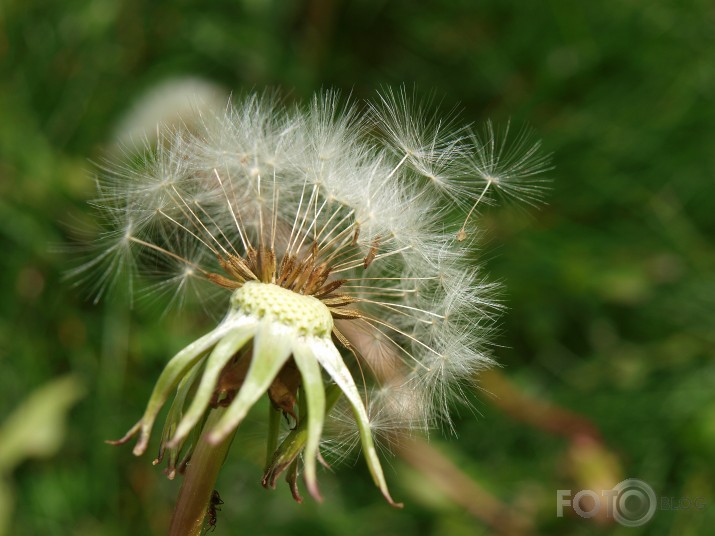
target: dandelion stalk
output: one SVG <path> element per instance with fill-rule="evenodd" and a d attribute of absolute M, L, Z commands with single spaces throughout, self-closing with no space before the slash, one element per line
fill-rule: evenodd
<path fill-rule="evenodd" d="M 169 536 L 200 536 L 204 526 L 204 521 L 219 472 L 224 462 L 232 442 L 234 435 L 233 433 L 217 444 L 208 441 L 208 431 L 221 417 L 225 412 L 225 408 L 218 408 L 210 412 L 201 435 L 186 470 L 169 529 Z"/>

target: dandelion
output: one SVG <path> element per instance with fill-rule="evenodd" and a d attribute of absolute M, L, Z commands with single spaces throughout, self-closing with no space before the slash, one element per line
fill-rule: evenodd
<path fill-rule="evenodd" d="M 479 232 L 471 215 L 490 189 L 528 197 L 541 188 L 533 179 L 546 165 L 537 148 L 519 137 L 518 152 L 504 152 L 490 125 L 481 135 L 421 113 L 404 92 L 382 94 L 378 103 L 364 108 L 342 103 L 335 92 L 317 95 L 307 107 L 288 107 L 269 95 L 252 95 L 217 117 L 207 117 L 193 133 L 165 130 L 156 150 L 147 150 L 140 167 L 109 168 L 99 183 L 98 205 L 109 225 L 99 241 L 99 253 L 76 272 L 98 274 L 94 287 L 98 296 L 120 279 L 161 272 L 153 291 L 172 293 L 172 301 L 180 305 L 188 291 L 207 307 L 218 301 L 227 311 L 215 328 L 176 354 L 159 377 L 143 416 L 117 444 L 138 436 L 134 454 L 145 453 L 158 413 L 174 392 L 156 463 L 167 457 L 170 477 L 199 456 L 200 434 L 207 449 L 227 443 L 255 403 L 266 394 L 272 404 L 265 485 L 271 485 L 286 468 L 296 498 L 299 453 L 308 492 L 320 501 L 317 470 L 325 423 L 338 397 L 348 406 L 372 479 L 389 503 L 393 504 L 372 436 L 382 422 L 393 428 L 424 429 L 449 420 L 448 407 L 478 370 L 492 365 L 487 343 L 499 305 L 493 299 L 494 284 L 486 282 L 475 264 L 474 244 Z M 279 444 L 281 414 L 293 421 L 295 429 Z M 207 505 L 214 481 L 204 485 Z"/>

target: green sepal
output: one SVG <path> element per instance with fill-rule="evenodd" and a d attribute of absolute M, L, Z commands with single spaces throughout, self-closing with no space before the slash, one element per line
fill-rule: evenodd
<path fill-rule="evenodd" d="M 159 452 L 156 459 L 153 462 L 154 465 L 161 463 L 167 451 L 168 451 L 167 467 L 165 471 L 169 479 L 174 479 L 177 468 L 177 463 L 185 442 L 183 441 L 179 444 L 171 448 L 167 444 L 175 432 L 177 426 L 182 416 L 187 398 L 195 391 L 198 377 L 202 369 L 203 362 L 197 362 L 190 371 L 180 382 L 176 390 L 176 394 L 168 412 L 162 434 Z"/>
<path fill-rule="evenodd" d="M 272 458 L 265 471 L 262 480 L 262 485 L 267 488 L 274 488 L 278 477 L 294 462 L 305 447 L 308 436 L 308 423 L 307 419 L 302 419 L 294 429 L 290 431 L 272 455 Z M 336 384 L 331 384 L 326 387 L 325 394 L 326 401 L 325 408 L 325 414 L 329 413 L 342 394 L 341 390 Z"/>
<path fill-rule="evenodd" d="M 308 343 L 302 340 L 296 340 L 293 347 L 295 362 L 301 374 L 303 391 L 307 408 L 305 415 L 301 414 L 301 422 L 307 421 L 307 435 L 304 456 L 305 478 L 309 493 L 318 501 L 322 501 L 317 485 L 316 464 L 325 415 L 325 391 L 320 367 Z"/>
<path fill-rule="evenodd" d="M 156 383 L 144 414 L 139 422 L 134 425 L 124 437 L 116 441 L 111 441 L 112 444 L 121 444 L 126 442 L 137 433 L 141 434 L 133 450 L 134 455 L 140 456 L 146 450 L 151 430 L 158 414 L 170 394 L 189 370 L 203 357 L 205 352 L 209 349 L 231 329 L 231 322 L 224 322 L 207 334 L 188 345 L 176 354 L 165 367 Z"/>
<path fill-rule="evenodd" d="M 283 366 L 288 360 L 291 354 L 291 342 L 296 335 L 293 330 L 281 324 L 277 324 L 269 320 L 263 320 L 259 326 L 255 337 L 252 360 L 244 381 L 236 397 L 229 405 L 226 412 L 213 429 L 208 437 L 209 441 L 215 444 L 221 441 L 237 427 L 257 400 L 265 393 Z"/>
<path fill-rule="evenodd" d="M 389 493 L 383 471 L 373 441 L 368 415 L 352 376 L 335 345 L 328 339 L 316 339 L 311 343 L 313 355 L 343 392 L 351 406 L 359 429 L 363 453 L 376 486 L 380 489 L 383 495 L 392 506 L 402 508 L 402 503 L 395 503 Z"/>
<path fill-rule="evenodd" d="M 168 445 L 174 447 L 181 443 L 204 414 L 211 400 L 220 374 L 228 362 L 253 336 L 256 330 L 256 324 L 252 322 L 245 325 L 234 328 L 219 341 L 206 361 L 205 367 L 198 387 L 189 408 L 184 415 Z"/>

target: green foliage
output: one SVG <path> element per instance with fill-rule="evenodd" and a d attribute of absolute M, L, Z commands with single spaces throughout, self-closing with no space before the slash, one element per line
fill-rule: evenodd
<path fill-rule="evenodd" d="M 90 392 L 70 415 L 65 443 L 53 458 L 23 462 L 8 479 L 15 497 L 12 533 L 66 535 L 163 534 L 178 488 L 150 464 L 150 456 L 134 459 L 129 448 L 108 447 L 102 440 L 120 436 L 138 417 L 166 358 L 211 327 L 199 310 L 161 316 L 162 303 L 128 305 L 120 290 L 96 306 L 61 276 L 81 258 L 81 252 L 61 245 L 85 239 L 76 232 L 89 218 L 85 200 L 93 195 L 92 164 L 110 149 L 117 122 L 142 92 L 172 76 L 199 76 L 237 92 L 269 85 L 284 88 L 287 98 L 303 99 L 322 87 L 337 87 L 360 98 L 385 85 L 411 84 L 449 109 L 458 105 L 467 120 L 530 123 L 554 156 L 553 186 L 548 205 L 539 210 L 503 210 L 485 214 L 487 272 L 505 283 L 508 307 L 495 357 L 507 366 L 503 371 L 523 392 L 586 416 L 600 431 L 605 445 L 620 458 L 624 477 L 642 478 L 664 497 L 705 497 L 707 510 L 660 511 L 641 529 L 606 528 L 575 516 L 555 517 L 556 489 L 579 489 L 569 475 L 568 440 L 513 419 L 491 404 L 489 394 L 476 394 L 477 417 L 466 411 L 456 424 L 460 437 L 441 440 L 464 471 L 496 497 L 534 520 L 536 533 L 583 534 L 606 532 L 699 534 L 712 525 L 715 496 L 715 330 L 711 329 L 715 297 L 715 202 L 712 194 L 714 166 L 715 21 L 710 1 L 487 2 L 359 2 L 254 0 L 207 2 L 192 0 L 149 2 L 107 0 L 9 1 L 0 10 L 0 289 L 0 423 L 36 388 L 65 373 L 77 374 Z M 286 488 L 269 493 L 259 486 L 263 447 L 247 428 L 240 433 L 218 485 L 225 502 L 215 534 L 473 534 L 493 530 L 441 496 L 424 477 L 396 457 L 387 477 L 406 510 L 395 512 L 383 503 L 362 463 L 320 476 L 326 503 L 294 505 Z"/>

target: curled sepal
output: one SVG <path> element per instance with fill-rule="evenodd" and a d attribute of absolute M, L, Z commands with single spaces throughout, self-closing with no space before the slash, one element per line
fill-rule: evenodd
<path fill-rule="evenodd" d="M 286 475 L 286 481 L 288 484 L 292 495 L 294 500 L 299 503 L 302 503 L 302 497 L 299 490 L 298 485 L 298 461 L 296 458 L 291 464 Z"/>
<path fill-rule="evenodd" d="M 290 432 L 275 451 L 271 460 L 266 467 L 262 480 L 262 485 L 266 488 L 275 489 L 277 479 L 291 464 L 295 462 L 298 456 L 305 446 L 308 435 L 307 430 L 307 422 L 303 422 Z"/>
<path fill-rule="evenodd" d="M 308 344 L 300 339 L 293 342 L 294 359 L 301 374 L 307 409 L 306 415 L 301 415 L 301 422 L 307 419 L 307 435 L 304 456 L 305 481 L 309 492 L 316 500 L 323 501 L 318 489 L 316 471 L 316 461 L 319 455 L 319 447 L 325 415 L 325 392 L 320 367 Z"/>
<path fill-rule="evenodd" d="M 339 352 L 330 339 L 313 339 L 311 343 L 312 352 L 322 366 L 343 392 L 351 406 L 359 429 L 363 452 L 374 482 L 381 491 L 386 500 L 394 507 L 401 508 L 403 503 L 395 503 L 389 493 L 382 468 L 378 457 L 372 437 L 369 419 L 358 390 L 350 373 Z"/>
<path fill-rule="evenodd" d="M 258 328 L 255 336 L 252 360 L 246 376 L 237 396 L 228 407 L 226 412 L 210 433 L 208 439 L 213 445 L 220 442 L 237 427 L 257 400 L 265 393 L 283 366 L 288 360 L 291 354 L 291 342 L 295 335 L 293 330 L 282 324 L 269 321 L 262 321 Z"/>
<path fill-rule="evenodd" d="M 123 444 L 136 434 L 141 434 L 133 450 L 134 455 L 140 456 L 146 450 L 151 430 L 158 414 L 166 401 L 170 393 L 178 384 L 188 371 L 192 367 L 203 357 L 204 353 L 226 334 L 232 327 L 230 323 L 224 322 L 212 331 L 187 346 L 179 352 L 171 359 L 162 372 L 155 386 L 142 419 L 130 429 L 124 437 L 117 441 L 111 442 L 113 444 Z"/>
<path fill-rule="evenodd" d="M 267 465 L 262 480 L 262 485 L 267 488 L 274 488 L 278 478 L 287 468 L 297 461 L 297 458 L 305 447 L 308 437 L 308 429 L 309 423 L 308 419 L 301 419 L 297 426 L 291 430 L 278 447 L 273 454 L 270 461 Z M 335 384 L 330 384 L 325 391 L 325 415 L 329 412 L 343 393 Z M 294 487 L 295 483 L 290 475 L 285 478 L 291 487 L 291 491 L 295 499 L 296 495 Z"/>
<path fill-rule="evenodd" d="M 216 345 L 206 362 L 200 382 L 189 408 L 184 415 L 168 445 L 170 448 L 175 447 L 181 443 L 196 425 L 205 413 L 215 389 L 220 373 L 228 362 L 253 336 L 256 330 L 256 322 L 244 317 L 244 321 L 225 335 Z"/>
<path fill-rule="evenodd" d="M 167 466 L 164 472 L 170 480 L 175 478 L 177 470 L 181 472 L 182 461 L 179 457 L 184 446 L 184 441 L 174 446 L 168 446 L 167 444 L 175 432 L 177 425 L 181 418 L 187 398 L 196 390 L 196 381 L 200 373 L 202 363 L 197 362 L 190 371 L 180 382 L 176 390 L 176 394 L 168 412 L 162 434 L 158 456 L 153 462 L 154 465 L 161 463 L 168 451 L 168 457 Z M 190 445 L 184 457 L 190 456 L 191 447 Z"/>

